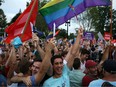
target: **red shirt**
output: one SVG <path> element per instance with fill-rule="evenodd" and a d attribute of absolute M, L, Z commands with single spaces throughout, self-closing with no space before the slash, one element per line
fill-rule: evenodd
<path fill-rule="evenodd" d="M 82 86 L 87 87 L 88 87 L 89 83 L 94 80 L 96 79 L 89 76 L 90 75 L 85 75 L 82 80 Z"/>

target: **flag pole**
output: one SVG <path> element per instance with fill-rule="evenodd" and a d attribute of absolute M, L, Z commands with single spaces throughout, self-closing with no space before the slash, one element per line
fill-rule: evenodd
<path fill-rule="evenodd" d="M 110 39 L 112 40 L 113 39 L 112 36 L 112 0 L 111 0 L 110 13 L 110 36 L 111 34 Z M 110 53 L 109 52 L 110 58 L 111 60 L 112 57 L 111 46 L 109 50 L 111 51 L 109 51 Z M 111 45 L 111 40 L 110 43 Z"/>
<path fill-rule="evenodd" d="M 78 18 L 76 14 L 75 15 L 77 22 L 78 20 Z M 80 22 L 79 21 L 79 26 L 81 26 Z"/>
<path fill-rule="evenodd" d="M 77 21 L 78 21 L 78 18 L 75 12 L 75 8 L 71 5 L 68 6 L 72 9 Z M 79 26 L 81 26 L 80 22 L 79 21 Z"/>
<path fill-rule="evenodd" d="M 37 0 L 35 0 L 30 11 L 30 13 L 25 24 L 22 34 L 20 37 L 22 39 L 25 31 L 29 22 L 29 20 L 32 14 L 33 9 L 34 11 L 34 7 L 35 5 Z"/>
<path fill-rule="evenodd" d="M 54 22 L 53 27 L 53 37 L 55 37 L 55 34 L 56 26 Z"/>
<path fill-rule="evenodd" d="M 112 39 L 112 1 L 114 0 L 111 0 L 111 4 L 110 11 L 110 19 L 111 17 L 110 25 L 110 29 L 111 41 Z"/>

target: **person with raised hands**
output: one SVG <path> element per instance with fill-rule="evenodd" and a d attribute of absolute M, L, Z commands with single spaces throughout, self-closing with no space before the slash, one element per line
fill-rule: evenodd
<path fill-rule="evenodd" d="M 77 52 L 79 46 L 79 42 L 81 38 L 81 37 L 83 34 L 83 30 L 81 27 L 78 31 L 78 33 L 76 41 L 73 46 L 72 46 L 65 59 L 67 62 L 66 64 L 63 64 L 63 60 L 62 56 L 58 55 L 54 55 L 51 59 L 51 61 L 53 68 L 53 76 L 49 78 L 49 79 L 44 82 L 43 87 L 70 87 L 69 74 L 69 69 L 72 68 L 73 62 L 75 58 L 75 56 Z"/>
<path fill-rule="evenodd" d="M 32 42 L 34 46 L 38 52 L 40 56 L 39 60 L 43 60 L 45 56 L 45 50 L 44 50 L 40 47 L 39 38 L 35 33 L 33 33 L 32 40 Z M 45 79 L 45 80 L 48 79 L 48 77 L 50 77 L 52 75 L 53 71 L 52 70 L 52 66 L 50 66 L 48 71 L 46 75 L 45 74 L 45 78 L 43 79 L 44 82 L 44 80 Z M 47 43 L 52 42 L 53 43 L 55 47 L 54 48 L 56 48 L 56 46 L 54 42 L 54 39 L 49 39 L 51 40 L 47 41 Z M 53 50 L 55 49 L 51 49 Z M 44 43 L 44 45 L 45 45 L 45 44 Z M 42 82 L 42 83 L 43 83 L 43 82 Z"/>
<path fill-rule="evenodd" d="M 50 65 L 50 60 L 52 56 L 51 54 L 51 50 L 54 49 L 55 46 L 54 45 L 53 41 L 48 41 L 50 42 L 46 43 L 45 50 L 45 55 L 41 64 L 41 66 L 39 70 L 36 74 L 31 76 L 32 75 L 28 76 L 30 75 L 23 77 L 25 76 L 18 77 L 20 76 L 16 76 L 12 78 L 11 77 L 11 82 L 23 82 L 19 84 L 21 85 L 17 85 L 20 86 L 38 86 L 39 84 L 42 80 L 47 72 Z"/>
<path fill-rule="evenodd" d="M 34 33 L 33 32 L 32 41 L 32 42 L 34 46 L 37 50 L 38 51 L 41 58 L 42 59 L 43 59 L 45 55 L 45 51 L 41 48 L 39 44 L 40 44 L 39 41 L 39 37 Z"/>

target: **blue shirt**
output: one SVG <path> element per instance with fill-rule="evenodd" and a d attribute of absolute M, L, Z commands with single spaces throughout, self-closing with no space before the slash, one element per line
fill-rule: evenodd
<path fill-rule="evenodd" d="M 43 87 L 70 87 L 69 77 L 68 73 L 69 75 L 69 70 L 66 64 L 65 66 L 64 64 L 62 76 L 58 78 L 54 78 L 52 77 L 45 81 L 43 85 Z"/>
<path fill-rule="evenodd" d="M 34 75 L 30 77 L 32 85 L 32 87 L 38 86 L 37 85 L 35 82 L 35 76 Z M 25 83 L 21 82 L 19 84 L 18 82 L 18 87 L 27 87 Z"/>
<path fill-rule="evenodd" d="M 104 82 L 107 80 L 97 79 L 99 80 L 95 80 L 91 82 L 90 83 L 88 87 L 101 87 L 103 83 Z M 106 81 L 113 85 L 116 86 L 116 81 L 112 81 L 111 83 L 111 81 Z"/>
<path fill-rule="evenodd" d="M 7 84 L 6 78 L 1 74 L 0 75 L 0 87 L 2 85 L 6 86 Z"/>

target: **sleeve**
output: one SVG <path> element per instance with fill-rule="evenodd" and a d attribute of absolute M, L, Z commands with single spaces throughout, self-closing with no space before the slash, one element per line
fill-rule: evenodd
<path fill-rule="evenodd" d="M 89 85 L 87 86 L 89 87 L 95 87 L 95 83 L 94 85 L 91 81 Z"/>
<path fill-rule="evenodd" d="M 32 84 L 32 86 L 35 86 L 36 85 L 35 76 L 34 75 L 30 77 Z"/>
<path fill-rule="evenodd" d="M 83 77 L 82 82 L 82 86 L 88 86 L 89 85 L 92 80 L 93 82 L 93 79 L 86 75 L 86 76 Z"/>
<path fill-rule="evenodd" d="M 103 81 L 101 80 L 93 80 L 93 82 L 92 80 L 88 86 L 89 87 L 102 87 L 102 85 Z M 106 85 L 105 87 L 107 87 Z M 109 85 L 108 87 L 110 87 Z"/>
<path fill-rule="evenodd" d="M 63 63 L 63 64 L 67 64 L 67 62 L 64 58 Z"/>
<path fill-rule="evenodd" d="M 67 75 L 66 74 L 68 75 L 69 71 L 70 71 L 67 65 L 68 64 L 64 64 L 63 71 L 63 75 Z"/>
<path fill-rule="evenodd" d="M 43 87 L 50 87 L 48 83 L 47 82 L 46 80 L 43 85 Z"/>

